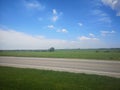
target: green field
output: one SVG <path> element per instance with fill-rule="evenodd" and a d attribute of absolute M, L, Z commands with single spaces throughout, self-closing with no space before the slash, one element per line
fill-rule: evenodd
<path fill-rule="evenodd" d="M 26 57 L 40 57 L 55 58 L 71 58 L 86 59 L 94 59 L 109 60 L 120 60 L 120 50 L 57 50 L 53 52 L 45 51 L 0 51 L 0 56 L 11 56 Z"/>
<path fill-rule="evenodd" d="M 8 67 L 4 67 L 0 66 L 0 90 L 120 90 L 120 78 L 115 78 L 103 76 L 94 75 L 90 75 L 74 73 L 62 72 L 52 71 L 44 70 L 30 69 L 16 68 Z"/>

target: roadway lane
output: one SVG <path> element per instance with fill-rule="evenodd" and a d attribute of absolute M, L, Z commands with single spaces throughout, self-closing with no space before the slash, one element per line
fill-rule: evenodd
<path fill-rule="evenodd" d="M 60 58 L 62 59 L 58 58 L 39 58 L 23 57 L 0 57 L 0 65 L 3 66 L 22 67 L 20 68 L 30 68 L 43 69 L 50 70 L 61 71 L 65 71 L 79 73 L 93 74 L 104 75 L 113 77 L 117 77 L 120 78 L 120 61 L 110 61 L 98 60 L 94 60 L 78 59 L 66 59 Z"/>

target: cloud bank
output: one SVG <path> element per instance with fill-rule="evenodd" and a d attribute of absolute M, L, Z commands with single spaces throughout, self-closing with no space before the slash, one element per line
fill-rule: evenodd
<path fill-rule="evenodd" d="M 47 49 L 51 47 L 54 47 L 58 49 L 65 49 L 69 48 L 67 49 L 74 48 L 96 48 L 105 47 L 105 44 L 104 44 L 97 39 L 95 38 L 86 37 L 84 36 L 78 38 L 80 39 L 73 40 L 75 41 L 69 40 L 56 39 L 52 39 L 46 38 L 47 37 L 41 35 L 39 36 L 34 36 L 26 34 L 22 32 L 18 32 L 14 30 L 10 30 L 10 29 L 8 30 L 0 29 L 0 50 L 5 50 L 20 49 Z"/>

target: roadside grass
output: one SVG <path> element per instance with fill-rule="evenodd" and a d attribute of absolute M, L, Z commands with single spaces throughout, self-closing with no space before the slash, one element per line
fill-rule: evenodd
<path fill-rule="evenodd" d="M 103 76 L 95 75 L 91 75 L 75 73 L 62 72 L 46 70 L 31 69 L 7 67 L 0 66 L 0 90 L 120 90 L 120 78 L 115 78 Z"/>
<path fill-rule="evenodd" d="M 114 50 L 108 51 L 110 52 L 99 50 L 101 51 L 91 50 L 57 50 L 54 52 L 48 52 L 32 51 L 2 51 L 0 52 L 0 56 L 10 56 L 25 57 L 39 57 L 54 58 L 70 58 L 85 59 L 96 59 L 100 60 L 98 59 L 105 60 L 120 60 L 120 51 L 116 51 Z"/>

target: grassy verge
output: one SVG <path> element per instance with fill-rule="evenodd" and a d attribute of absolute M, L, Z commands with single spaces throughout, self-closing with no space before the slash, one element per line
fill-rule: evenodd
<path fill-rule="evenodd" d="M 71 58 L 86 59 L 95 59 L 110 60 L 120 60 L 120 50 L 119 52 L 117 51 L 112 50 L 110 51 L 104 51 L 100 50 L 102 51 L 90 50 L 58 50 L 54 52 L 46 52 L 30 51 L 4 51 L 0 52 L 0 56 L 12 56 L 27 57 L 40 57 L 55 58 Z"/>
<path fill-rule="evenodd" d="M 114 78 L 103 76 L 92 75 L 80 74 L 71 73 L 63 72 L 51 71 L 45 70 L 27 69 L 20 68 L 4 67 L 0 66 L 0 90 L 120 90 L 120 78 Z"/>

